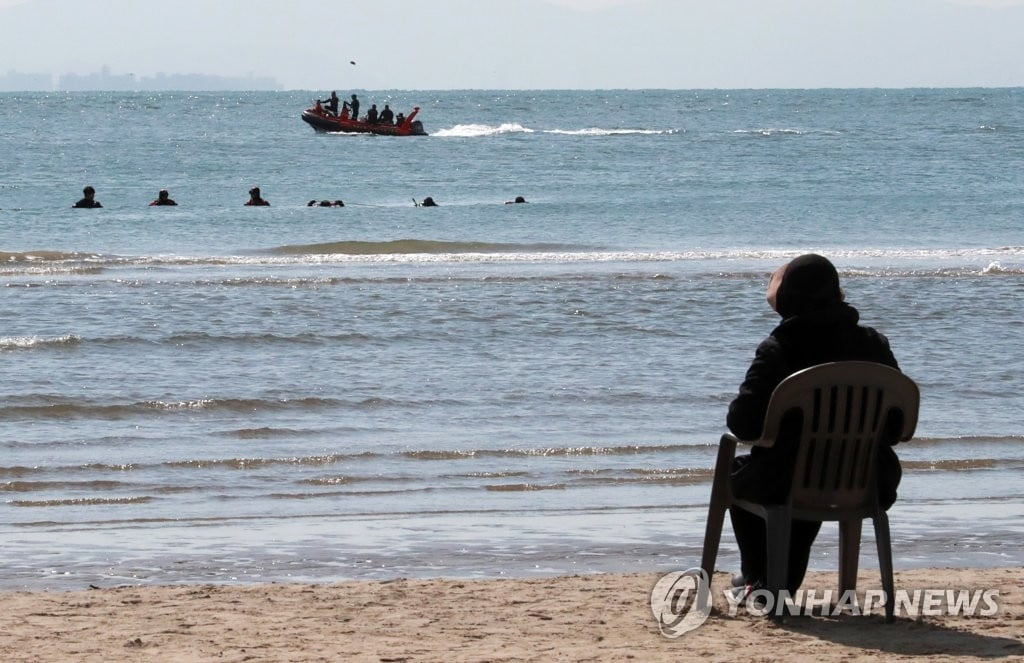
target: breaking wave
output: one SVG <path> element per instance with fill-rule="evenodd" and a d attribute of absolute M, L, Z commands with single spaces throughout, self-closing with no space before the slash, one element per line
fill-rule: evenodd
<path fill-rule="evenodd" d="M 80 344 L 82 340 L 79 336 L 68 334 L 54 337 L 41 337 L 37 336 L 25 337 L 0 337 L 0 351 L 9 350 L 18 350 L 51 347 L 70 347 Z"/>
<path fill-rule="evenodd" d="M 390 241 L 379 242 L 359 241 L 343 241 L 304 245 L 287 245 L 270 249 L 271 253 L 282 255 L 373 255 L 421 254 L 500 253 L 562 251 L 573 248 L 562 244 L 535 243 L 531 244 L 514 244 L 479 242 L 460 242 L 411 239 L 401 239 Z"/>

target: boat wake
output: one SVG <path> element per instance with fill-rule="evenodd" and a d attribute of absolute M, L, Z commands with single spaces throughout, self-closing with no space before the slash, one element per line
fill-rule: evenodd
<path fill-rule="evenodd" d="M 463 138 L 484 137 L 505 134 L 529 134 L 536 133 L 573 136 L 607 136 L 630 135 L 673 135 L 681 132 L 675 129 L 667 130 L 627 128 L 606 129 L 600 128 L 534 130 L 517 123 L 504 123 L 496 126 L 483 124 L 462 124 L 446 129 L 437 130 L 433 135 L 439 137 L 459 137 Z"/>
<path fill-rule="evenodd" d="M 434 132 L 434 136 L 443 137 L 481 137 L 502 134 L 525 133 L 534 133 L 534 130 L 526 128 L 517 123 L 505 123 L 498 126 L 494 126 L 482 124 L 460 124 L 448 129 L 442 129 Z"/>

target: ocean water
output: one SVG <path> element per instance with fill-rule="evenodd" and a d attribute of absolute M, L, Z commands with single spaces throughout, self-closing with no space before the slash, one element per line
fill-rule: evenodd
<path fill-rule="evenodd" d="M 863 321 L 887 334 L 901 366 L 922 388 L 922 408 L 916 439 L 897 448 L 906 468 L 899 501 L 890 513 L 897 567 L 1024 564 L 1022 337 L 1024 326 L 1024 89 L 580 91 L 362 91 L 361 100 L 407 112 L 418 104 L 428 137 L 317 135 L 298 118 L 311 99 L 330 92 L 0 94 L 0 588 L 59 589 L 125 583 L 305 581 L 422 576 L 488 577 L 687 568 L 698 564 L 713 460 L 726 409 L 758 344 L 777 321 L 763 300 L 768 274 L 790 257 L 813 250 L 832 258 Z M 825 526 L 811 564 L 835 568 L 835 529 Z M 103 210 L 71 210 L 85 184 L 95 186 Z M 739 562 L 727 526 L 719 566 Z M 273 206 L 242 206 L 255 184 Z M 179 207 L 146 206 L 165 187 Z M 307 208 L 312 199 L 344 199 L 345 208 Z M 862 565 L 877 565 L 867 527 Z M 430 195 L 439 208 L 413 206 Z"/>

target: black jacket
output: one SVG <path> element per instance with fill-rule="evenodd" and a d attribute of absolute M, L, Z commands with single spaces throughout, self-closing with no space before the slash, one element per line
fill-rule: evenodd
<path fill-rule="evenodd" d="M 797 371 L 826 362 L 855 360 L 876 362 L 899 369 L 885 336 L 871 328 L 859 325 L 859 312 L 841 301 L 827 307 L 784 319 L 758 347 L 738 394 L 729 406 L 727 426 L 739 439 L 752 440 L 760 438 L 771 394 L 781 381 Z M 770 448 L 753 447 L 750 458 L 742 460 L 734 467 L 733 488 L 737 496 L 764 502 L 784 501 L 789 486 L 796 445 L 788 442 L 784 426 L 777 444 Z M 880 453 L 880 500 L 888 507 L 895 499 L 895 488 L 899 481 L 899 463 L 891 449 L 887 447 Z"/>
<path fill-rule="evenodd" d="M 829 307 L 786 319 L 759 345 L 737 396 L 730 405 L 727 420 L 728 427 L 740 439 L 748 440 L 757 439 L 761 434 L 770 396 L 781 381 L 795 372 L 818 364 L 837 361 L 856 360 L 876 362 L 899 369 L 885 336 L 871 328 L 858 325 L 859 315 L 856 309 L 844 303 L 838 303 Z"/>

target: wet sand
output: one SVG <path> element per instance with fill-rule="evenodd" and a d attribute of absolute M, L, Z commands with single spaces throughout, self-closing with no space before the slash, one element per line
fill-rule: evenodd
<path fill-rule="evenodd" d="M 730 618 L 720 590 L 728 584 L 728 575 L 718 574 L 715 580 L 715 611 L 703 626 L 674 640 L 661 636 L 649 606 L 649 594 L 658 574 L 611 574 L 516 580 L 404 580 L 318 584 L 127 586 L 64 592 L 6 592 L 0 598 L 5 608 L 0 615 L 0 661 L 378 661 L 675 661 L 687 659 L 763 661 L 886 661 L 906 657 L 927 661 L 1024 660 L 1024 568 L 995 569 L 920 569 L 897 573 L 896 589 L 999 589 L 999 612 L 989 617 L 938 616 L 898 618 L 895 624 L 885 624 L 881 616 L 789 617 L 781 626 L 742 611 Z M 810 573 L 804 587 L 831 588 L 837 580 L 834 572 Z M 879 588 L 877 570 L 865 569 L 859 581 L 859 590 Z"/>

